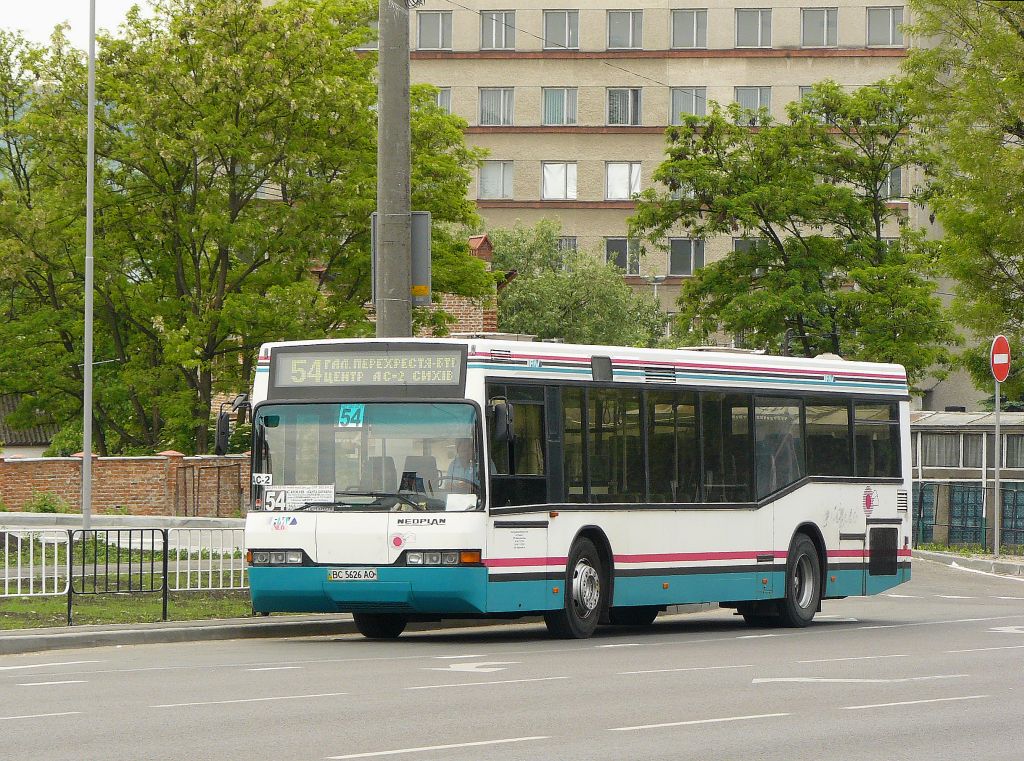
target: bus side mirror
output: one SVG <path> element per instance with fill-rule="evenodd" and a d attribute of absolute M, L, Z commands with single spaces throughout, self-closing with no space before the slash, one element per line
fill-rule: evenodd
<path fill-rule="evenodd" d="M 221 411 L 218 415 L 216 420 L 215 439 L 215 454 L 219 456 L 225 455 L 228 451 L 230 432 L 230 422 L 229 413 L 225 411 Z"/>
<path fill-rule="evenodd" d="M 491 419 L 493 436 L 492 437 L 494 442 L 507 442 L 512 440 L 514 435 L 513 414 L 513 406 L 504 399 L 492 401 L 488 411 Z"/>

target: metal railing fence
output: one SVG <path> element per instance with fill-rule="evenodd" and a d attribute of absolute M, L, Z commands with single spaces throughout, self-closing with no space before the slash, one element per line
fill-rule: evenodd
<path fill-rule="evenodd" d="M 248 585 L 244 553 L 244 528 L 175 528 L 168 530 L 168 545 L 171 562 L 169 569 L 169 587 L 171 591 L 235 591 L 247 589 Z"/>
<path fill-rule="evenodd" d="M 70 575 L 69 570 L 70 556 L 68 531 L 61 529 L 0 529 L 0 598 L 9 597 L 59 596 L 67 593 Z"/>

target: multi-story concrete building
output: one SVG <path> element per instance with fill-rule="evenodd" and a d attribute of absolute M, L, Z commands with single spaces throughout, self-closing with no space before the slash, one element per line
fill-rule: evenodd
<path fill-rule="evenodd" d="M 666 312 L 674 311 L 680 283 L 706 261 L 714 260 L 742 241 L 735 239 L 690 240 L 684 230 L 664 242 L 665 249 L 637 258 L 635 241 L 628 240 L 627 220 L 635 208 L 631 195 L 649 186 L 666 149 L 664 130 L 684 113 L 704 113 L 708 101 L 769 108 L 774 117 L 784 118 L 786 104 L 815 82 L 828 78 L 853 89 L 895 74 L 906 53 L 903 3 L 866 0 L 802 0 L 784 3 L 715 0 L 429 0 L 411 14 L 412 80 L 440 86 L 439 103 L 469 122 L 468 140 L 490 152 L 471 190 L 490 229 L 552 217 L 562 224 L 564 244 L 618 261 L 634 286 L 653 289 Z M 897 169 L 892 178 L 892 197 L 898 200 L 908 179 Z"/>

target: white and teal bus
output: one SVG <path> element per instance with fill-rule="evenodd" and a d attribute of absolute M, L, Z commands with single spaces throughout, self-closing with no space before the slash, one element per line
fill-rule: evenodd
<path fill-rule="evenodd" d="M 480 339 L 336 340 L 266 344 L 261 350 L 253 391 L 252 503 L 246 525 L 252 603 L 257 612 L 351 612 L 364 636 L 397 637 L 411 619 L 542 616 L 552 635 L 585 638 L 600 624 L 648 625 L 670 605 L 709 602 L 736 609 L 750 625 L 802 627 L 810 623 L 823 600 L 878 593 L 910 579 L 910 463 L 908 386 L 902 366 L 847 362 L 837 357 L 798 359 L 723 351 L 642 349 Z"/>

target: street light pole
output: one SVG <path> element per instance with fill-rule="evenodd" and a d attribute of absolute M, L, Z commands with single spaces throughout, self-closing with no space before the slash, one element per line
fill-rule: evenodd
<path fill-rule="evenodd" d="M 94 269 L 93 250 L 94 228 L 95 120 L 95 46 L 96 0 L 90 0 L 89 21 L 87 121 L 86 214 L 85 273 L 84 357 L 83 378 L 83 448 L 81 501 L 82 505 L 82 530 L 89 530 L 91 518 L 92 466 L 93 346 L 93 309 Z"/>
<path fill-rule="evenodd" d="M 411 278 L 411 166 L 409 28 L 409 8 L 419 4 L 421 0 L 379 0 L 378 166 L 377 204 L 376 317 L 376 336 L 381 337 L 407 337 L 412 335 Z"/>

